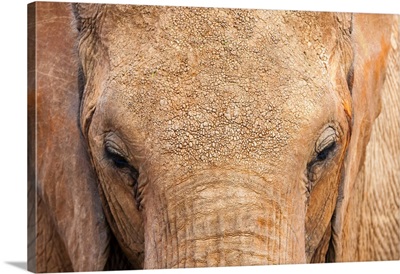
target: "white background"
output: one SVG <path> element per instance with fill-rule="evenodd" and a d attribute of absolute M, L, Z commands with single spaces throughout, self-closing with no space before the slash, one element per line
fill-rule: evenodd
<path fill-rule="evenodd" d="M 0 36 L 1 54 L 0 64 L 1 72 L 0 109 L 1 113 L 0 134 L 1 183 L 0 192 L 0 230 L 0 273 L 21 273 L 25 272 L 27 256 L 27 209 L 27 109 L 27 75 L 27 67 L 26 63 L 27 51 L 27 0 L 8 0 L 1 2 L 0 12 L 1 28 Z M 334 1 L 290 0 L 282 0 L 267 2 L 249 0 L 243 1 L 200 0 L 184 1 L 174 1 L 170 0 L 158 1 L 137 1 L 133 0 L 127 1 L 97 1 L 93 0 L 92 2 L 171 5 L 229 7 L 275 9 L 309 10 L 318 11 L 344 11 L 376 13 L 391 13 L 400 14 L 400 7 L 397 0 L 339 0 Z M 235 273 L 250 272 L 260 272 L 284 273 L 289 272 L 310 273 L 349 271 L 373 273 L 385 272 L 396 273 L 400 270 L 400 262 L 331 264 L 327 265 L 311 265 L 251 267 L 207 269 L 205 273 L 230 273 L 233 269 Z M 172 273 L 188 273 L 188 270 L 174 270 Z M 202 274 L 205 269 L 190 270 Z M 160 273 L 171 273 L 169 269 Z"/>

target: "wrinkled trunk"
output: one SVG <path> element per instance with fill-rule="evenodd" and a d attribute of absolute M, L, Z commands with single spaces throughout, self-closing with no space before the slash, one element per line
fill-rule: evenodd
<path fill-rule="evenodd" d="M 290 191 L 283 191 L 278 184 L 274 184 L 257 175 L 236 173 L 218 174 L 205 174 L 191 178 L 175 187 L 171 187 L 162 192 L 154 191 L 151 203 L 154 207 L 146 208 L 145 263 L 145 268 L 199 267 L 212 266 L 255 265 L 296 263 L 305 263 L 304 230 L 304 213 L 300 212 L 301 206 L 297 207 L 290 204 L 294 199 L 286 197 Z M 156 193 L 166 193 L 161 196 Z"/>

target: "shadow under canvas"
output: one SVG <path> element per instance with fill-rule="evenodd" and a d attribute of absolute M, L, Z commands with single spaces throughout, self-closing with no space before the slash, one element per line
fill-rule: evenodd
<path fill-rule="evenodd" d="M 5 262 L 8 264 L 21 269 L 26 270 L 27 270 L 27 262 L 23 261 L 13 261 L 9 262 Z"/>

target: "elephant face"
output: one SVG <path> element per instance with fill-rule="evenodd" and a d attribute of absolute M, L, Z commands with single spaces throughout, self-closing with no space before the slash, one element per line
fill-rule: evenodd
<path fill-rule="evenodd" d="M 337 199 L 345 152 L 348 145 L 351 115 L 349 86 L 346 80 L 352 55 L 348 34 L 334 15 L 298 12 L 242 11 L 229 10 L 114 6 L 76 6 L 81 32 L 79 51 L 85 80 L 80 121 L 100 183 L 103 200 L 111 226 L 125 252 L 131 258 L 145 259 L 144 268 L 220 265 L 241 265 L 289 263 L 302 263 L 311 260 L 318 247 L 327 245 L 326 233 L 330 233 L 330 223 Z M 311 32 L 309 24 L 316 26 Z"/>
<path fill-rule="evenodd" d="M 34 71 L 38 78 L 29 82 L 29 126 L 30 130 L 29 201 L 33 209 L 29 216 L 29 226 L 36 228 L 29 236 L 29 269 L 35 272 L 86 271 L 143 268 L 250 265 L 359 260 L 375 257 L 354 256 L 369 251 L 371 243 L 365 244 L 374 234 L 379 245 L 397 247 L 398 232 L 391 233 L 383 240 L 382 223 L 367 232 L 368 215 L 361 214 L 360 205 L 371 207 L 364 193 L 372 190 L 363 181 L 367 175 L 357 177 L 363 163 L 374 120 L 380 113 L 382 88 L 388 70 L 387 98 L 398 98 L 398 17 L 387 15 L 348 14 L 304 12 L 85 4 L 36 3 L 30 5 L 29 14 L 36 24 L 29 24 L 35 37 L 32 41 L 29 71 Z M 387 172 L 389 179 L 379 184 L 379 193 L 388 193 L 398 186 L 395 168 Z M 378 247 L 379 258 L 398 258 L 398 249 L 384 252 Z M 394 196 L 390 194 L 393 204 L 387 208 L 394 220 L 398 208 Z M 382 167 L 389 161 L 380 155 L 381 162 L 368 161 L 369 165 Z M 393 119 L 384 127 L 392 129 L 397 128 L 398 120 Z M 387 198 L 374 192 L 375 202 Z M 398 155 L 395 143 L 392 156 Z M 399 166 L 393 160 L 388 167 Z"/>

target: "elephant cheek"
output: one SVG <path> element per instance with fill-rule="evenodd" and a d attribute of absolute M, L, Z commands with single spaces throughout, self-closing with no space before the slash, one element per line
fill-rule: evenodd
<path fill-rule="evenodd" d="M 169 187 L 167 191 L 163 188 L 164 194 L 159 196 L 156 192 L 150 195 L 148 203 L 156 206 L 146 208 L 145 231 L 145 268 L 203 267 L 210 266 L 263 265 L 270 264 L 305 263 L 304 224 L 305 213 L 301 206 L 294 206 L 295 197 L 285 197 L 289 193 L 275 184 L 265 182 L 261 177 L 238 174 L 231 176 L 220 176 L 225 179 L 209 181 L 209 178 L 216 178 L 214 173 L 212 176 L 201 176 L 194 181 L 186 182 L 178 188 Z"/>
<path fill-rule="evenodd" d="M 109 224 L 117 240 L 119 245 L 131 264 L 135 268 L 142 268 L 143 264 L 143 251 L 144 247 L 143 224 L 142 216 L 136 205 L 133 192 L 132 190 L 121 182 L 110 182 L 107 177 L 103 176 L 100 181 L 100 193 L 103 201 L 105 213 Z"/>

